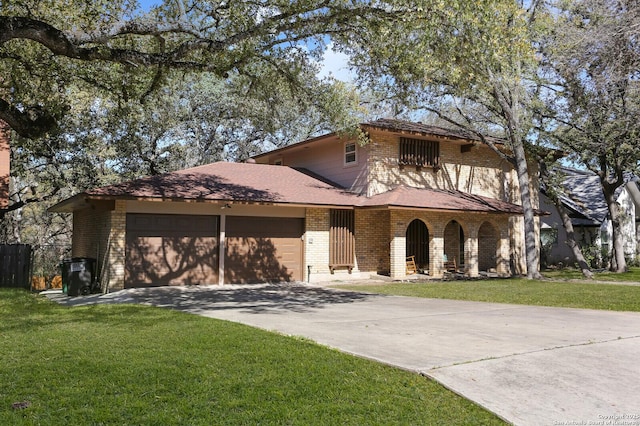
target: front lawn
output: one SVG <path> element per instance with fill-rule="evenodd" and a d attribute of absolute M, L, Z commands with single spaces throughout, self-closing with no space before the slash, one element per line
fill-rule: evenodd
<path fill-rule="evenodd" d="M 392 295 L 502 303 L 609 310 L 620 311 L 640 311 L 640 287 L 636 286 L 607 284 L 597 284 L 569 281 L 561 282 L 514 279 L 483 280 L 433 281 L 417 283 L 389 283 L 381 285 L 343 284 L 333 286 L 338 288 Z"/>
<path fill-rule="evenodd" d="M 125 305 L 101 305 L 71 308 L 58 306 L 42 297 L 18 290 L 0 290 L 0 344 L 2 356 L 0 367 L 0 425 L 71 424 L 180 424 L 189 425 L 242 424 L 356 425 L 369 424 L 504 424 L 497 417 L 424 377 L 338 352 L 303 339 L 274 334 L 242 325 L 149 306 Z"/>
<path fill-rule="evenodd" d="M 594 280 L 602 281 L 625 282 L 640 282 L 640 268 L 636 267 L 631 267 L 628 272 L 622 273 L 615 273 L 607 271 L 597 272 L 594 275 Z M 578 270 L 571 268 L 565 268 L 565 269 L 545 271 L 541 273 L 547 278 L 561 280 L 584 280 L 582 273 Z"/>

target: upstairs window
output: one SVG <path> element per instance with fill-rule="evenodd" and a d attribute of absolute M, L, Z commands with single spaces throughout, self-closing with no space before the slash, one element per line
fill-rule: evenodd
<path fill-rule="evenodd" d="M 354 142 L 349 142 L 344 144 L 344 164 L 346 165 L 355 164 L 357 160 L 356 153 L 356 143 Z"/>
<path fill-rule="evenodd" d="M 439 167 L 440 158 L 439 151 L 439 142 L 407 138 L 400 138 L 400 143 L 399 164 L 420 167 Z"/>

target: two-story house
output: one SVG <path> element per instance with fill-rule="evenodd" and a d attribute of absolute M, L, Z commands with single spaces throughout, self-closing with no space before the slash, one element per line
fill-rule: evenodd
<path fill-rule="evenodd" d="M 316 282 L 336 279 L 367 278 L 372 274 L 384 274 L 398 280 L 415 271 L 408 269 L 407 260 L 414 261 L 417 271 L 439 278 L 450 269 L 472 277 L 488 270 L 503 276 L 522 271 L 524 262 L 522 222 L 516 175 L 511 164 L 471 137 L 446 129 L 398 120 L 380 120 L 360 125 L 369 137 L 366 144 L 331 133 L 259 155 L 243 163 L 220 162 L 86 191 L 51 207 L 53 212 L 73 212 L 73 256 L 97 258 L 99 278 L 104 290 L 153 285 L 247 283 L 273 281 L 301 281 Z"/>

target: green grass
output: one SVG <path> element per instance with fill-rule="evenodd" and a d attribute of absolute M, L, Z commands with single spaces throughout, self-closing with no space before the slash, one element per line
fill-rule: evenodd
<path fill-rule="evenodd" d="M 333 287 L 391 295 L 432 298 L 518 304 L 561 307 L 582 308 L 621 311 L 640 311 L 640 287 L 636 286 L 605 284 L 596 284 L 568 281 L 564 282 L 538 281 L 522 279 L 501 279 L 497 280 L 454 281 L 413 283 L 394 283 L 379 285 L 337 285 Z"/>
<path fill-rule="evenodd" d="M 622 273 L 615 273 L 607 271 L 601 272 L 594 273 L 594 280 L 602 281 L 623 282 L 640 282 L 640 268 L 636 267 L 631 267 L 628 272 Z M 548 278 L 552 279 L 569 280 L 584 280 L 582 273 L 578 270 L 570 268 L 551 271 L 544 271 L 543 275 Z"/>
<path fill-rule="evenodd" d="M 502 424 L 501 420 L 474 404 L 421 376 L 335 351 L 306 340 L 267 332 L 246 326 L 148 306 L 124 305 L 101 305 L 69 308 L 59 306 L 39 296 L 16 290 L 0 290 L 0 345 L 2 356 L 0 367 L 0 425 L 97 424 L 213 425 L 222 424 L 366 425 L 411 424 Z M 27 408 L 13 409 L 13 403 L 28 402 Z"/>

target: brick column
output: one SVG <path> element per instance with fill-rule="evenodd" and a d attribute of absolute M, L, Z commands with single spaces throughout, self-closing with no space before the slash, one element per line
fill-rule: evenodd
<path fill-rule="evenodd" d="M 467 222 L 467 234 L 465 238 L 465 275 L 472 277 L 477 277 L 479 274 L 478 230 L 479 226 L 476 224 Z"/>
<path fill-rule="evenodd" d="M 311 281 L 327 279 L 330 274 L 329 265 L 329 219 L 330 209 L 307 208 L 306 212 L 305 247 L 304 251 L 303 280 L 309 280 L 307 265 L 311 266 Z"/>
<path fill-rule="evenodd" d="M 505 227 L 500 227 L 499 230 L 500 236 L 498 242 L 497 254 L 496 261 L 496 267 L 497 273 L 501 276 L 511 276 L 510 259 L 511 251 L 510 243 L 509 230 Z"/>
<path fill-rule="evenodd" d="M 362 272 L 375 274 L 379 273 L 384 274 L 390 274 L 390 232 L 389 228 L 390 224 L 390 214 L 388 210 L 382 211 L 356 210 L 355 216 L 356 258 L 356 267 Z"/>
<path fill-rule="evenodd" d="M 439 228 L 434 230 L 434 234 L 431 241 L 430 248 L 430 265 L 429 267 L 430 275 L 436 278 L 440 278 L 443 276 L 443 272 L 444 244 L 444 228 Z"/>
<path fill-rule="evenodd" d="M 102 290 L 109 291 L 120 290 L 124 288 L 125 280 L 125 260 L 126 226 L 126 201 L 118 199 L 115 203 L 115 208 L 111 213 L 111 217 L 109 241 L 108 279 L 107 287 Z"/>
<path fill-rule="evenodd" d="M 405 221 L 401 219 L 398 212 L 392 211 L 390 215 L 390 277 L 393 279 L 402 279 L 406 278 L 406 229 L 408 225 Z"/>

